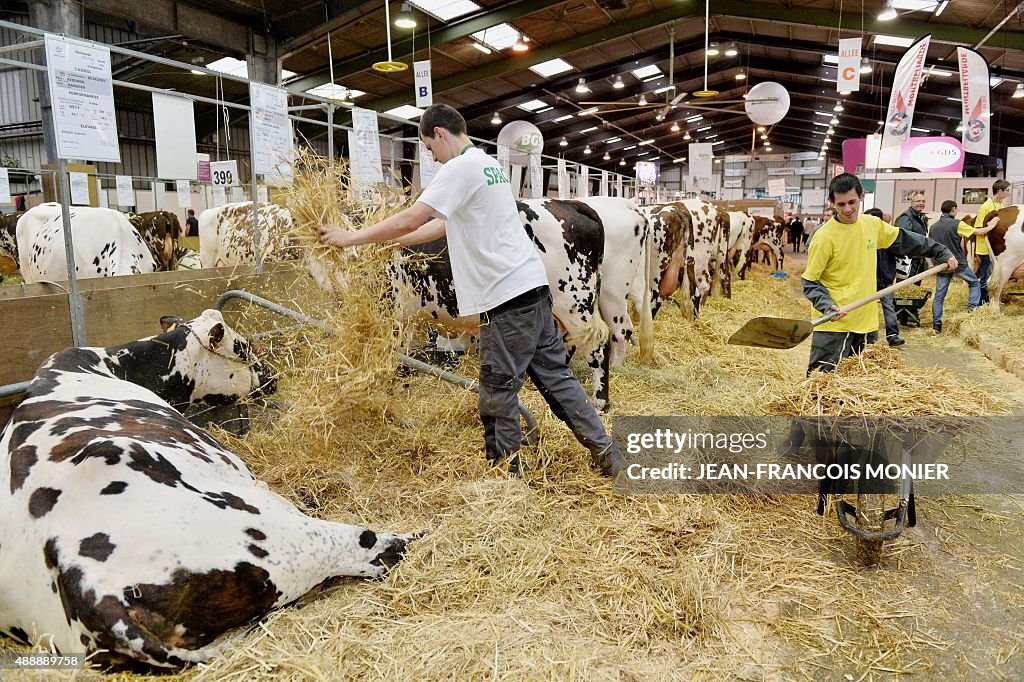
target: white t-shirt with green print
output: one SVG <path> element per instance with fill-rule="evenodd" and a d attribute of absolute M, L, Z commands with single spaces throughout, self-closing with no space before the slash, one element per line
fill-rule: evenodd
<path fill-rule="evenodd" d="M 460 315 L 465 316 L 487 311 L 529 290 L 547 284 L 547 276 L 542 262 L 522 225 L 510 184 L 501 167 L 495 160 L 476 147 L 468 147 L 463 153 L 442 165 L 429 185 L 417 200 L 431 207 L 437 216 L 446 221 L 446 231 L 455 290 Z"/>

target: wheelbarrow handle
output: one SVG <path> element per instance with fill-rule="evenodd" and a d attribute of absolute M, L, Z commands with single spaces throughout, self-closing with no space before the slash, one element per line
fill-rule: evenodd
<path fill-rule="evenodd" d="M 900 289 L 918 282 L 931 275 L 948 270 L 948 264 L 944 263 L 935 266 L 914 276 L 878 291 L 873 294 L 841 307 L 839 311 L 831 311 L 811 321 L 812 326 L 817 326 L 833 319 L 840 314 L 850 312 L 869 303 L 880 299 Z"/>

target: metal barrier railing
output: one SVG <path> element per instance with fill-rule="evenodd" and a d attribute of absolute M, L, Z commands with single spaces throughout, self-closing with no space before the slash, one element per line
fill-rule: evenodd
<path fill-rule="evenodd" d="M 240 290 L 230 290 L 220 295 L 214 305 L 215 309 L 222 310 L 227 301 L 234 299 L 240 299 L 308 325 L 316 327 L 330 334 L 334 331 L 326 322 L 312 318 L 304 314 L 285 307 L 254 294 Z M 476 381 L 455 374 L 403 354 L 399 354 L 399 361 L 405 366 L 422 373 L 428 374 L 478 393 L 478 386 Z M 521 403 L 518 407 L 527 427 L 524 433 L 524 441 L 529 445 L 535 445 L 539 440 L 539 427 L 531 411 Z"/>

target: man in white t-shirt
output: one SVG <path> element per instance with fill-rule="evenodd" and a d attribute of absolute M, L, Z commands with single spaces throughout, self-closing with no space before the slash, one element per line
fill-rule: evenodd
<path fill-rule="evenodd" d="M 432 241 L 446 235 L 460 316 L 481 315 L 479 401 L 487 458 L 493 465 L 508 460 L 509 472 L 517 475 L 522 434 L 520 426 L 518 393 L 528 373 L 556 416 L 567 424 L 581 444 L 589 449 L 605 474 L 613 477 L 627 465 L 605 429 L 578 380 L 568 368 L 565 348 L 552 316 L 550 295 L 545 268 L 521 223 L 511 187 L 500 165 L 470 142 L 464 118 L 451 106 L 431 105 L 420 117 L 419 135 L 437 162 L 443 164 L 414 205 L 372 226 L 353 232 L 334 225 L 320 226 L 320 242 L 342 247 L 389 241 L 410 245 Z"/>

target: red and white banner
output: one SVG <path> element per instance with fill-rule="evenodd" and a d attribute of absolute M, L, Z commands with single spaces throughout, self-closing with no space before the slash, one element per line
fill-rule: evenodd
<path fill-rule="evenodd" d="M 931 35 L 929 34 L 920 39 L 908 48 L 897 65 L 882 137 L 881 148 L 900 146 L 909 139 L 912 122 L 920 85 L 923 79 L 923 72 Z"/>
<path fill-rule="evenodd" d="M 990 106 L 991 102 L 988 64 L 982 55 L 968 48 L 957 47 L 958 68 L 960 77 L 962 100 L 962 144 L 964 151 L 974 153 L 988 155 L 990 150 Z"/>
<path fill-rule="evenodd" d="M 862 38 L 839 39 L 839 45 L 837 75 L 837 92 L 847 91 L 854 92 L 859 91 L 861 56 Z"/>

